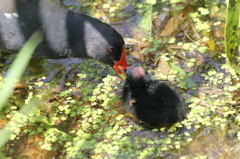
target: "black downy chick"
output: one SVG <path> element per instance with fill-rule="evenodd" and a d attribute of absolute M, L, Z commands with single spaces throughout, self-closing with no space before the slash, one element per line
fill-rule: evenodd
<path fill-rule="evenodd" d="M 183 106 L 183 103 L 178 95 L 174 90 L 164 83 L 163 83 L 158 80 L 154 79 L 147 73 L 146 73 L 144 69 L 139 66 L 131 66 L 126 69 L 126 73 L 127 77 L 123 93 L 123 100 L 125 107 L 139 119 L 145 122 L 152 124 L 173 124 L 179 121 L 183 120 L 184 114 L 185 114 L 185 110 Z"/>

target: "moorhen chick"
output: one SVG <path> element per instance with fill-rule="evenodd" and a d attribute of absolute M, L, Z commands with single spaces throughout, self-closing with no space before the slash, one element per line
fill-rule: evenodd
<path fill-rule="evenodd" d="M 122 73 L 121 68 L 127 67 L 127 64 L 125 54 L 124 42 L 122 36 L 110 26 L 96 19 L 89 16 L 73 12 L 64 7 L 60 0 L 0 0 L 0 49 L 9 52 L 18 52 L 30 36 L 36 31 L 41 31 L 44 35 L 44 39 L 35 51 L 34 56 L 46 58 L 57 59 L 70 57 L 81 58 L 92 58 L 113 66 L 117 73 Z"/>
<path fill-rule="evenodd" d="M 178 95 L 174 90 L 164 83 L 160 82 L 161 81 L 155 79 L 146 72 L 142 67 L 138 66 L 129 66 L 126 70 L 127 77 L 123 91 L 123 100 L 125 107 L 139 119 L 150 124 L 158 125 L 159 124 L 174 124 L 174 123 L 182 120 L 184 116 L 185 112 L 183 105 L 183 103 Z"/>

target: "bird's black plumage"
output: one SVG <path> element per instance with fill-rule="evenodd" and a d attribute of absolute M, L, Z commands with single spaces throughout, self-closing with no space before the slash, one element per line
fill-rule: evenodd
<path fill-rule="evenodd" d="M 123 93 L 123 100 L 125 107 L 139 119 L 145 122 L 152 124 L 172 124 L 181 120 L 182 120 L 185 113 L 185 110 L 183 106 L 183 103 L 178 95 L 174 90 L 164 83 L 160 82 L 161 81 L 155 79 L 145 72 L 141 67 L 137 66 L 132 66 L 127 69 L 126 72 L 127 77 Z"/>
<path fill-rule="evenodd" d="M 0 49 L 10 52 L 18 52 L 29 37 L 36 31 L 41 31 L 44 35 L 44 40 L 37 48 L 34 55 L 39 57 L 48 58 L 54 58 L 54 59 L 71 57 L 84 58 L 93 58 L 113 66 L 115 61 L 120 60 L 124 42 L 122 36 L 110 26 L 94 18 L 81 14 L 70 11 L 63 6 L 60 0 L 0 0 Z"/>

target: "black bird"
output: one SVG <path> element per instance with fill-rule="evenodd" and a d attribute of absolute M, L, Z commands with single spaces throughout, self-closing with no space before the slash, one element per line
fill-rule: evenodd
<path fill-rule="evenodd" d="M 183 105 L 183 103 L 178 95 L 174 90 L 164 83 L 160 82 L 161 81 L 155 79 L 146 72 L 142 67 L 138 66 L 131 66 L 126 69 L 127 80 L 126 80 L 123 92 L 123 100 L 125 107 L 139 119 L 145 122 L 156 125 L 157 124 L 172 124 L 182 120 L 184 116 L 185 112 Z"/>
<path fill-rule="evenodd" d="M 41 31 L 44 35 L 44 39 L 35 51 L 34 56 L 53 59 L 68 58 L 68 57 L 83 58 L 92 58 L 113 66 L 116 71 L 121 75 L 124 71 L 122 71 L 127 65 L 125 54 L 124 42 L 122 36 L 110 26 L 96 19 L 89 16 L 73 12 L 64 7 L 60 0 L 0 0 L 0 49 L 9 52 L 18 52 L 30 36 L 36 31 Z"/>

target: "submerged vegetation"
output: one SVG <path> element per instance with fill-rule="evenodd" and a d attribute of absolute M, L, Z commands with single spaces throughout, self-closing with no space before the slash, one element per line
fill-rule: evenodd
<path fill-rule="evenodd" d="M 143 1 L 139 3 L 133 1 L 127 3 L 123 0 L 110 2 L 97 0 L 92 2 L 86 1 L 81 1 L 80 11 L 85 12 L 102 20 L 114 25 L 124 37 L 129 50 L 128 62 L 133 63 L 139 63 L 155 77 L 169 84 L 185 99 L 188 112 L 186 119 L 171 126 L 165 127 L 152 127 L 134 118 L 132 114 L 123 109 L 121 98 L 123 83 L 117 76 L 113 69 L 99 62 L 92 60 L 67 59 L 61 60 L 46 60 L 32 59 L 22 78 L 16 79 L 20 81 L 15 85 L 15 89 L 9 98 L 2 106 L 0 113 L 1 154 L 0 158 L 33 158 L 37 156 L 43 158 L 177 158 L 238 158 L 240 151 L 240 110 L 240 94 L 239 58 L 237 39 L 239 29 L 235 32 L 231 32 L 230 41 L 236 44 L 230 46 L 229 42 L 224 42 L 224 29 L 228 30 L 233 28 L 230 16 L 240 13 L 232 8 L 235 12 L 228 16 L 228 27 L 224 28 L 228 8 L 224 2 L 216 0 L 211 1 L 183 0 Z M 0 85 L 3 89 L 6 72 L 14 66 L 15 61 L 11 62 L 16 55 L 0 52 L 0 67 Z M 152 23 L 141 28 L 143 20 L 148 22 L 150 18 Z M 233 19 L 234 25 L 239 23 L 239 19 Z M 229 6 L 234 7 L 233 1 L 229 0 Z M 232 55 L 231 48 L 235 48 L 236 52 Z M 74 5 L 69 5 L 69 9 L 74 9 Z M 146 12 L 141 8 L 150 8 Z M 19 67 L 13 70 L 18 73 Z M 229 57 L 234 61 L 228 61 Z M 229 52 L 226 53 L 225 46 Z M 2 95 L 8 91 L 0 93 Z"/>

